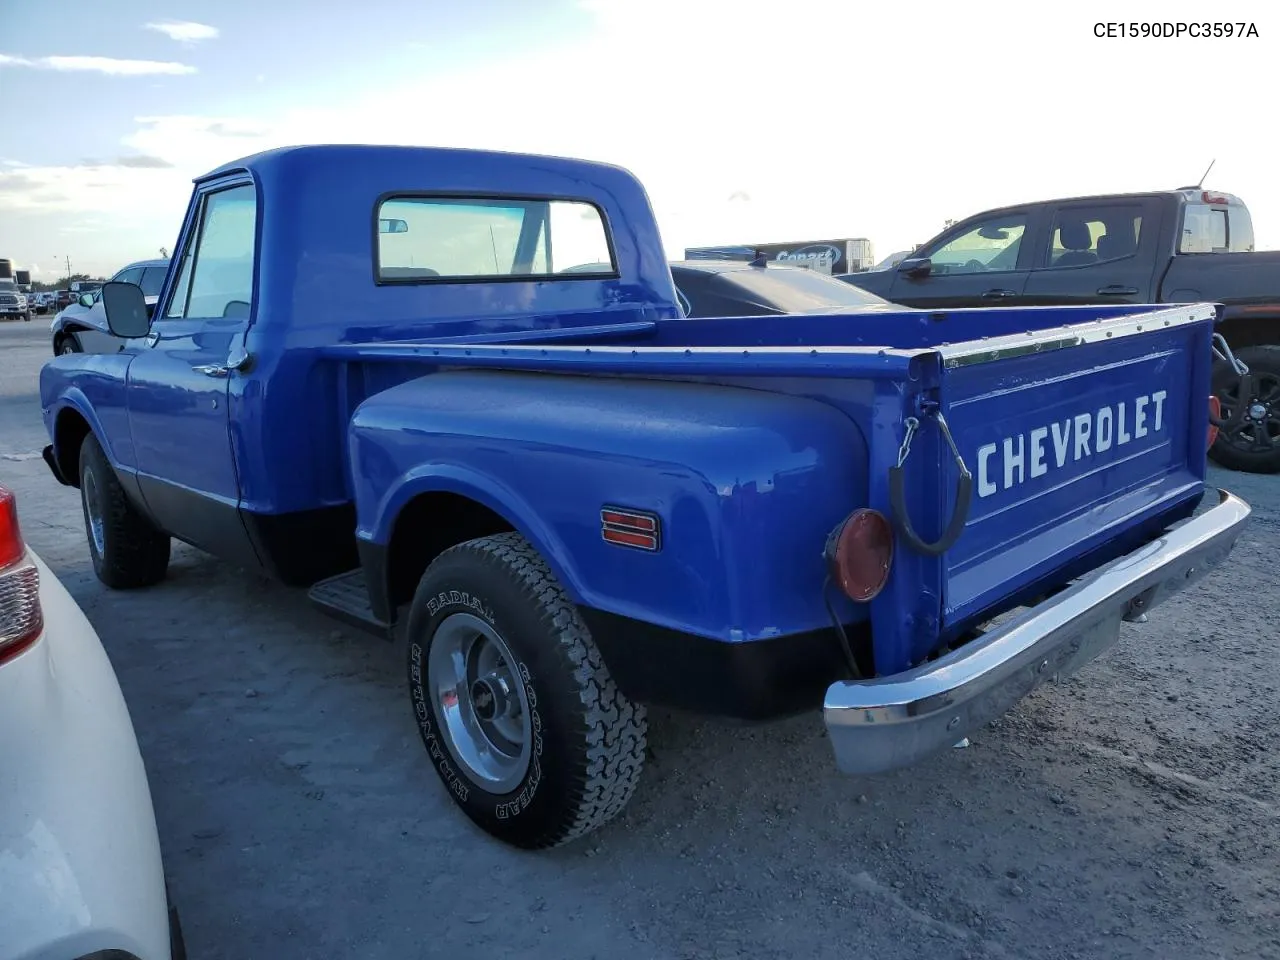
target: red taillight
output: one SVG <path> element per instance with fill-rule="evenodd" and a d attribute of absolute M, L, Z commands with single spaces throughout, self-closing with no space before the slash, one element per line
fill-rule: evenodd
<path fill-rule="evenodd" d="M 1209 396 L 1209 408 L 1211 421 L 1208 430 L 1208 441 L 1207 448 L 1211 448 L 1215 442 L 1218 435 L 1219 429 L 1212 421 L 1215 420 L 1221 420 L 1221 406 L 1219 398 L 1215 395 Z"/>
<path fill-rule="evenodd" d="M 32 645 L 44 626 L 39 597 L 39 577 L 37 568 L 26 550 L 19 527 L 15 497 L 10 491 L 0 486 L 0 664 Z"/>
<path fill-rule="evenodd" d="M 883 513 L 864 507 L 851 513 L 830 536 L 825 553 L 832 578 L 846 595 L 858 602 L 867 602 L 879 594 L 887 581 L 892 564 L 894 543 L 892 526 Z"/>
<path fill-rule="evenodd" d="M 20 531 L 15 498 L 12 492 L 0 486 L 0 568 L 6 567 L 20 559 L 24 552 L 25 548 Z"/>
<path fill-rule="evenodd" d="M 1229 205 L 1228 198 L 1220 194 L 1211 193 L 1207 191 L 1202 191 L 1202 201 L 1207 204 Z"/>

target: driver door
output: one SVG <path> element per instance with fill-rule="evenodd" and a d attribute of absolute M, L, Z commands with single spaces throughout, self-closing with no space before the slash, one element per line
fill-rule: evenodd
<path fill-rule="evenodd" d="M 257 206 L 255 185 L 242 179 L 215 181 L 195 196 L 184 237 L 169 279 L 154 312 L 150 335 L 143 341 L 130 341 L 128 412 L 142 494 L 162 529 L 209 552 L 238 562 L 256 563 L 256 556 L 239 513 L 240 488 L 231 445 L 229 412 L 230 358 L 242 348 L 254 300 Z"/>
<path fill-rule="evenodd" d="M 929 309 L 1015 305 L 1021 304 L 1034 253 L 1032 239 L 1038 224 L 1032 210 L 1007 210 L 999 213 L 977 217 L 964 222 L 941 236 L 936 242 L 912 255 L 913 259 L 927 257 L 933 262 L 928 274 L 914 276 L 898 270 L 888 298 L 908 306 Z"/>

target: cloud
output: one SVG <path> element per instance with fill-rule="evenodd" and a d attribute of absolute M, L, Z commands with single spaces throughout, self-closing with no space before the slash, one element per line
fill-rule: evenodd
<path fill-rule="evenodd" d="M 44 181 L 38 176 L 23 172 L 16 172 L 10 173 L 0 172 L 0 200 L 4 194 L 21 190 L 38 188 L 44 185 Z"/>
<path fill-rule="evenodd" d="M 62 72 L 94 72 L 117 76 L 180 75 L 197 73 L 196 67 L 172 61 L 136 60 L 94 56 L 49 56 L 34 59 L 10 55 L 0 54 L 0 66 L 12 66 L 54 70 Z"/>
<path fill-rule="evenodd" d="M 205 128 L 205 132 L 220 137 L 252 137 L 261 136 L 265 131 L 264 125 L 259 124 L 234 121 L 216 121 L 211 123 Z"/>
<path fill-rule="evenodd" d="M 116 165 L 123 167 L 137 169 L 166 169 L 171 168 L 175 165 L 160 157 L 144 154 L 122 156 L 117 158 Z"/>
<path fill-rule="evenodd" d="M 180 22 L 153 22 L 145 24 L 143 28 L 163 33 L 171 39 L 182 43 L 191 44 L 201 41 L 219 38 L 220 33 L 219 29 L 209 25 L 188 21 Z"/>
<path fill-rule="evenodd" d="M 190 175 L 176 172 L 169 161 L 151 154 L 142 153 L 120 157 L 116 163 L 90 162 L 58 166 L 24 167 L 20 169 L 0 169 L 0 211 L 58 214 L 73 213 L 79 217 L 100 212 L 116 217 L 150 209 L 150 204 L 167 200 L 180 206 L 190 188 Z"/>

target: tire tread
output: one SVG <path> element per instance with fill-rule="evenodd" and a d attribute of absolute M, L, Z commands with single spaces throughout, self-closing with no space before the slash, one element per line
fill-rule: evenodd
<path fill-rule="evenodd" d="M 158 530 L 129 500 L 95 435 L 91 432 L 85 435 L 80 454 L 82 469 L 93 469 L 103 499 L 104 553 L 99 559 L 92 544 L 86 513 L 86 535 L 90 537 L 90 552 L 95 555 L 95 573 L 104 584 L 113 589 L 134 589 L 153 585 L 164 579 L 170 558 L 171 544 L 169 536 Z"/>
<path fill-rule="evenodd" d="M 635 791 L 643 769 L 647 744 L 647 713 L 644 705 L 631 701 L 617 688 L 585 623 L 543 559 L 525 538 L 517 533 L 502 533 L 465 542 L 442 552 L 441 558 L 463 552 L 478 552 L 487 562 L 510 572 L 528 601 L 538 609 L 544 625 L 557 641 L 557 652 L 568 664 L 581 702 L 580 729 L 586 762 L 573 774 L 571 812 L 531 845 L 542 848 L 563 845 L 597 829 L 614 819 L 627 805 Z"/>

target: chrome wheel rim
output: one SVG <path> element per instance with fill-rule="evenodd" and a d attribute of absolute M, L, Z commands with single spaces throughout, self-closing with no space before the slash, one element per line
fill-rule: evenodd
<path fill-rule="evenodd" d="M 532 741 L 529 722 L 530 711 L 526 691 L 516 671 L 515 660 L 503 638 L 491 625 L 471 613 L 455 613 L 445 618 L 436 629 L 428 658 L 428 683 L 451 755 L 476 781 L 493 794 L 513 792 L 528 771 Z"/>
<path fill-rule="evenodd" d="M 71 354 L 76 352 L 74 345 L 69 342 L 65 342 L 62 347 L 60 352 L 65 355 L 67 354 Z"/>
<path fill-rule="evenodd" d="M 87 523 L 91 540 L 96 551 L 100 556 L 105 553 L 103 513 L 100 493 L 92 469 L 85 471 L 82 483 L 82 493 L 85 505 Z"/>

